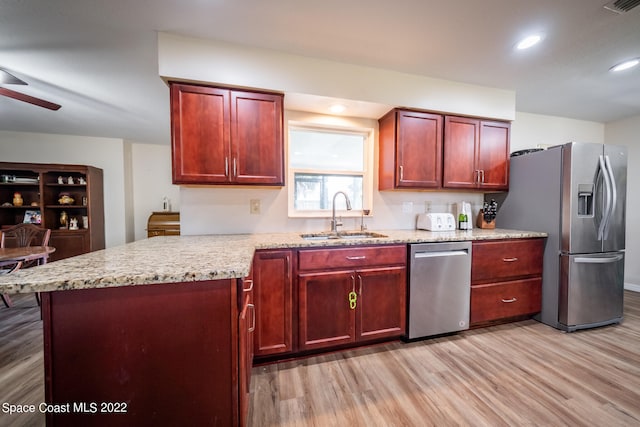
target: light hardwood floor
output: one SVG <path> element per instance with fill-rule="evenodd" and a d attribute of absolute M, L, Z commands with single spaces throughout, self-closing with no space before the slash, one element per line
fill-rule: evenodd
<path fill-rule="evenodd" d="M 640 293 L 625 292 L 625 318 L 623 324 L 567 334 L 532 320 L 464 332 L 451 336 L 407 344 L 395 343 L 253 368 L 251 426 L 446 426 L 455 425 L 486 426 L 640 426 Z"/>
<path fill-rule="evenodd" d="M 625 292 L 625 320 L 619 325 L 567 334 L 532 320 L 460 333 L 456 335 L 407 344 L 396 342 L 378 346 L 257 367 L 253 371 L 250 426 L 446 426 L 450 425 L 495 426 L 640 426 L 640 293 Z M 15 305 L 12 309 L 0 308 L 0 403 L 38 404 L 44 400 L 42 341 L 42 324 L 33 294 L 13 297 Z M 44 426 L 44 416 L 10 416 L 0 412 L 0 426 Z"/>

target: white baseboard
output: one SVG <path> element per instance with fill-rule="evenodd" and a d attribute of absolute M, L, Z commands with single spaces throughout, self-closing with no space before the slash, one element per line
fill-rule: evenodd
<path fill-rule="evenodd" d="M 624 289 L 636 292 L 640 292 L 640 286 L 639 284 L 625 283 L 624 284 Z"/>

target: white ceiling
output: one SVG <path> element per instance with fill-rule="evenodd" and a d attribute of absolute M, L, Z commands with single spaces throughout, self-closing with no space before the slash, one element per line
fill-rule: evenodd
<path fill-rule="evenodd" d="M 602 8 L 608 0 L 459 0 L 455 2 L 427 0 L 325 0 L 321 1 L 271 0 L 0 0 L 0 66 L 30 84 L 7 87 L 63 105 L 57 113 L 0 96 L 0 130 L 21 131 L 120 138 L 139 142 L 168 143 L 170 139 L 168 87 L 158 78 L 156 32 L 160 31 L 268 48 L 295 54 L 381 68 L 515 91 L 518 111 L 604 122 L 640 115 L 640 68 L 614 75 L 607 70 L 625 58 L 640 57 L 640 7 L 620 16 Z M 512 48 L 519 38 L 533 31 L 545 32 L 544 42 L 528 51 L 517 52 Z"/>

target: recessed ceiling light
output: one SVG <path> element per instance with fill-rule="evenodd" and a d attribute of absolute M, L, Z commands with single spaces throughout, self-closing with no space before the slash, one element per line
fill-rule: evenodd
<path fill-rule="evenodd" d="M 610 68 L 610 71 L 617 72 L 629 69 L 636 66 L 640 63 L 640 58 L 632 58 L 634 59 L 627 60 L 618 64 L 617 64 Z"/>
<path fill-rule="evenodd" d="M 334 104 L 329 107 L 329 111 L 336 114 L 344 112 L 346 109 L 346 107 L 344 105 L 340 104 Z"/>
<path fill-rule="evenodd" d="M 521 40 L 515 47 L 519 50 L 527 49 L 535 45 L 541 41 L 542 40 L 542 36 L 538 34 L 534 35 L 531 35 Z"/>

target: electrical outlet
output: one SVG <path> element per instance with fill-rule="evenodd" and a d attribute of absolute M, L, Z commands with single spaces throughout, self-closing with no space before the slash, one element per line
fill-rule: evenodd
<path fill-rule="evenodd" d="M 261 203 L 260 199 L 251 199 L 250 202 L 250 214 L 260 214 L 261 212 Z"/>
<path fill-rule="evenodd" d="M 408 214 L 413 212 L 413 203 L 411 202 L 403 202 L 402 207 L 402 212 Z"/>

